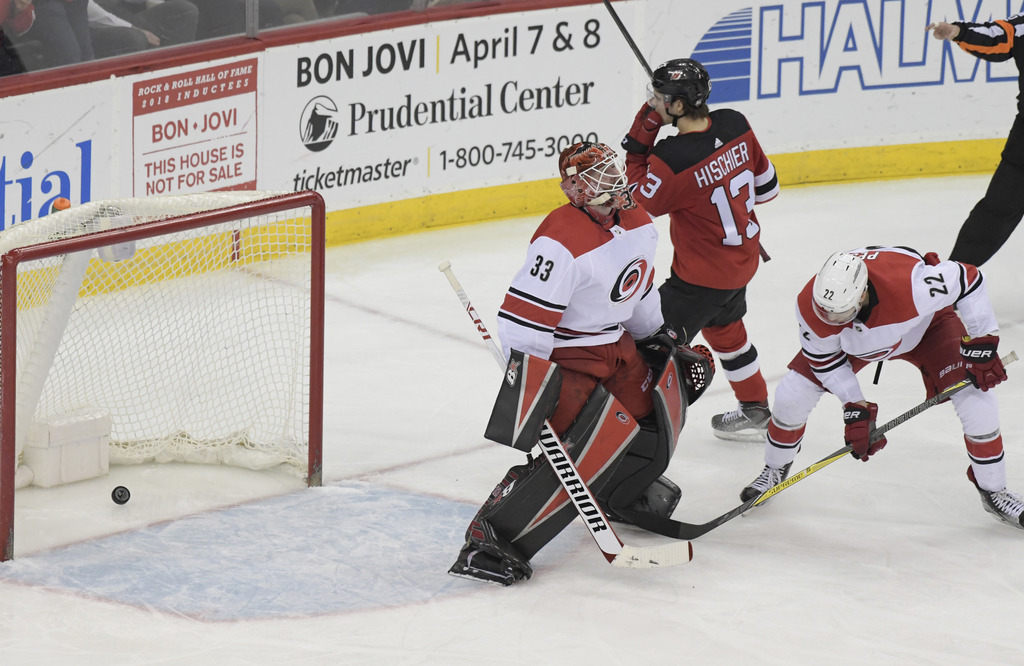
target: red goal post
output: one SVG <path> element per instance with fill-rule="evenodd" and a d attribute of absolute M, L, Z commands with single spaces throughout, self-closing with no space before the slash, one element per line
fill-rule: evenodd
<path fill-rule="evenodd" d="M 325 203 L 315 191 L 293 193 L 224 192 L 90 202 L 0 231 L 0 562 L 13 557 L 15 489 L 33 482 L 46 486 L 74 479 L 76 436 L 98 439 L 103 463 L 127 463 L 181 461 L 279 469 L 304 478 L 309 487 L 322 484 Z M 33 471 L 26 460 L 56 455 L 57 464 Z M 71 438 L 65 448 L 51 444 L 58 433 Z"/>

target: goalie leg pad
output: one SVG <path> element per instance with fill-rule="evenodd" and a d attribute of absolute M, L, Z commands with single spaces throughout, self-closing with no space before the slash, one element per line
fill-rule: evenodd
<path fill-rule="evenodd" d="M 599 498 L 608 513 L 623 521 L 634 522 L 630 516 L 638 512 L 655 513 L 664 517 L 669 517 L 676 507 L 681 496 L 678 486 L 666 478 L 661 476 L 668 466 L 684 423 L 688 404 L 687 389 L 675 353 L 667 361 L 653 392 L 655 410 L 652 417 L 645 418 L 640 431 Z"/>
<path fill-rule="evenodd" d="M 542 456 L 511 468 L 477 514 L 476 521 L 486 521 L 528 561 L 579 515 L 551 467 Z M 605 388 L 598 385 L 562 439 L 582 478 L 596 496 L 612 476 L 619 461 L 640 429 L 637 423 Z"/>
<path fill-rule="evenodd" d="M 598 498 L 609 517 L 622 522 L 631 522 L 626 513 L 633 511 L 649 511 L 645 496 L 649 488 L 656 483 L 668 466 L 671 453 L 668 438 L 663 436 L 654 422 L 648 422 L 642 425 L 641 430 L 633 441 L 611 479 Z M 666 507 L 669 503 L 673 511 L 681 494 L 680 492 L 674 499 L 658 502 L 659 506 Z M 666 479 L 665 488 L 677 486 Z M 651 491 L 657 495 L 658 490 Z"/>

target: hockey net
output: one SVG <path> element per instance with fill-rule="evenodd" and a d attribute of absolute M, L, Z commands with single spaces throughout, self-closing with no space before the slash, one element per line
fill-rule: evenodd
<path fill-rule="evenodd" d="M 256 469 L 277 468 L 305 478 L 310 485 L 320 485 L 322 410 L 324 204 L 317 193 L 224 192 L 91 202 L 16 225 L 0 233 L 0 542 L 0 557 L 7 559 L 12 553 L 14 488 L 30 484 L 35 474 L 25 463 L 25 446 L 37 424 L 98 415 L 109 424 L 109 463 L 114 464 L 173 461 L 228 464 Z"/>

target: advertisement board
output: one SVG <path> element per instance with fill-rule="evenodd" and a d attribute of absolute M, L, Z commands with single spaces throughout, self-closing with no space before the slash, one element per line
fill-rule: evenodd
<path fill-rule="evenodd" d="M 131 196 L 136 197 L 204 191 L 256 188 L 257 103 L 258 57 L 206 67 L 190 69 L 154 77 L 138 77 L 131 80 L 132 164 Z"/>
<path fill-rule="evenodd" d="M 299 42 L 277 42 L 227 58 L 108 77 L 88 83 L 0 98 L 0 222 L 4 227 L 45 213 L 58 195 L 77 201 L 223 189 L 318 190 L 331 211 L 385 220 L 384 233 L 402 232 L 393 219 L 431 218 L 432 225 L 539 212 L 549 206 L 557 154 L 566 144 L 585 139 L 617 145 L 645 97 L 646 73 L 602 3 L 595 3 L 477 15 Z M 787 0 L 780 2 L 626 0 L 613 5 L 649 67 L 679 56 L 700 59 L 712 76 L 711 108 L 729 106 L 746 114 L 784 183 L 990 171 L 1016 111 L 1017 71 L 1013 63 L 986 63 L 931 37 L 924 27 L 935 20 L 996 20 L 1021 10 L 1024 0 Z"/>
<path fill-rule="evenodd" d="M 105 81 L 100 83 L 55 90 L 50 90 L 0 100 L 0 228 L 47 214 L 58 196 L 81 202 L 113 196 L 119 191 L 105 167 L 118 152 L 116 125 L 110 121 L 116 116 L 116 83 Z"/>
<path fill-rule="evenodd" d="M 624 57 L 621 37 L 602 5 L 586 5 L 539 12 L 513 13 L 407 27 L 276 49 L 266 57 L 267 79 L 274 82 L 275 93 L 264 98 L 264 113 L 279 130 L 273 155 L 265 160 L 260 172 L 268 182 L 287 183 L 289 189 L 317 189 L 331 208 L 354 207 L 396 199 L 556 177 L 558 153 L 569 144 L 585 139 L 617 144 L 643 99 L 633 93 L 632 61 Z"/>
<path fill-rule="evenodd" d="M 1022 9 L 1022 0 L 812 0 L 750 3 L 727 0 L 712 3 L 659 1 L 633 2 L 642 13 L 634 34 L 654 61 L 675 57 L 692 57 L 704 63 L 713 79 L 710 106 L 730 106 L 747 113 L 768 153 L 794 153 L 804 151 L 982 139 L 1005 138 L 1014 115 L 1018 72 L 1012 60 L 991 64 L 962 51 L 955 44 L 934 39 L 924 28 L 933 21 L 985 21 L 1002 19 Z"/>

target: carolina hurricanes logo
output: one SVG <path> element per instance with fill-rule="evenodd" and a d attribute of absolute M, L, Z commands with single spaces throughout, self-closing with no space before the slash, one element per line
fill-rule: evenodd
<path fill-rule="evenodd" d="M 511 387 L 515 387 L 518 376 L 518 369 L 521 364 L 519 361 L 511 360 L 508 365 L 506 373 L 506 380 Z"/>
<path fill-rule="evenodd" d="M 621 303 L 632 297 L 644 285 L 644 277 L 648 270 L 648 264 L 646 258 L 638 257 L 630 262 L 618 276 L 610 293 L 610 300 L 614 303 Z"/>

